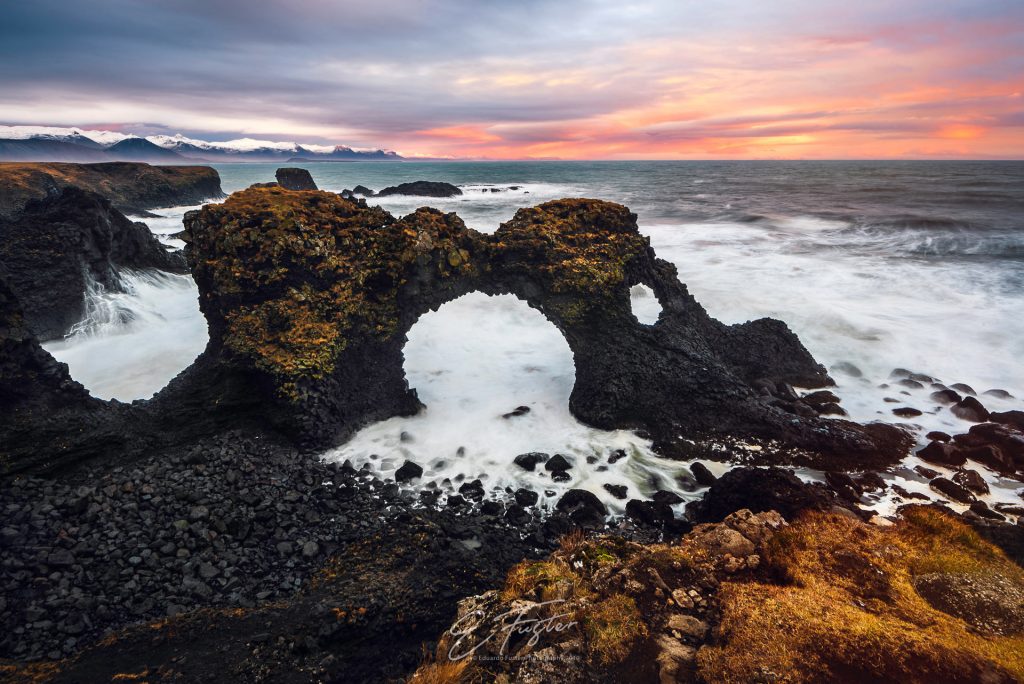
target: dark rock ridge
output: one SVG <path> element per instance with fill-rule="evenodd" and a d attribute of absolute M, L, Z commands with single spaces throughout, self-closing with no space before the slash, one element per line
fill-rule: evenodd
<path fill-rule="evenodd" d="M 644 429 L 663 445 L 678 445 L 680 436 L 707 442 L 726 438 L 776 440 L 807 452 L 793 457 L 796 462 L 820 463 L 825 455 L 834 469 L 846 464 L 872 466 L 900 459 L 910 439 L 894 427 L 820 419 L 794 395 L 790 384 L 820 388 L 831 381 L 785 324 L 768 318 L 729 327 L 711 318 L 676 278 L 674 266 L 657 258 L 626 207 L 596 200 L 561 200 L 522 210 L 490 236 L 468 229 L 456 215 L 423 208 L 398 220 L 382 209 L 324 192 L 296 193 L 276 188 L 251 188 L 185 217 L 187 252 L 201 295 L 200 304 L 210 326 L 210 344 L 203 357 L 164 394 L 184 393 L 213 412 L 233 405 L 226 397 L 242 386 L 255 389 L 245 397 L 261 417 L 309 447 L 335 445 L 369 422 L 417 412 L 422 405 L 404 378 L 402 350 L 408 331 L 422 314 L 467 293 L 514 294 L 545 315 L 562 332 L 574 353 L 577 380 L 569 402 L 573 414 L 593 427 Z M 640 325 L 630 311 L 629 288 L 639 282 L 652 287 L 664 309 L 655 326 Z"/>
<path fill-rule="evenodd" d="M 92 164 L 58 163 L 0 163 L 0 216 L 10 216 L 21 210 L 29 200 L 55 195 L 65 186 L 74 185 L 97 193 L 107 198 L 121 211 L 131 214 L 138 214 L 152 208 L 200 204 L 205 201 L 224 197 L 217 172 L 213 168 L 202 166 L 152 166 L 142 163 L 113 162 Z"/>
<path fill-rule="evenodd" d="M 318 189 L 309 171 L 301 168 L 286 167 L 277 169 L 276 174 L 276 178 L 279 185 L 285 189 L 298 191 Z"/>
<path fill-rule="evenodd" d="M 401 195 L 420 196 L 440 198 L 462 195 L 462 191 L 456 186 L 446 182 L 424 181 L 414 181 L 384 188 L 375 195 L 381 197 L 392 195 Z"/>
<path fill-rule="evenodd" d="M 577 378 L 568 407 L 578 419 L 601 429 L 625 428 L 646 431 L 665 454 L 772 464 L 805 464 L 827 470 L 877 469 L 898 461 L 909 448 L 910 436 L 892 426 L 822 419 L 790 387 L 822 387 L 831 381 L 785 324 L 768 318 L 729 327 L 711 318 L 677 279 L 674 266 L 657 258 L 626 207 L 596 200 L 561 200 L 522 210 L 490 236 L 469 230 L 457 216 L 424 207 L 398 220 L 385 211 L 326 192 L 296 192 L 274 187 L 249 189 L 186 216 L 184 238 L 211 337 L 206 351 L 152 400 L 130 405 L 104 404 L 123 421 L 119 457 L 126 459 L 138 450 L 232 428 L 276 429 L 307 449 L 336 445 L 370 422 L 416 413 L 422 405 L 404 377 L 402 350 L 408 331 L 422 314 L 467 293 L 515 294 L 543 314 L 562 332 L 574 354 Z M 7 473 L 54 468 L 112 450 L 99 429 L 60 432 L 59 417 L 23 411 L 16 420 L 0 415 L 0 443 Z M 639 282 L 652 287 L 664 309 L 657 325 L 640 325 L 632 314 L 628 289 Z M 77 420 L 87 423 L 95 404 L 83 400 Z M 0 377 L 3 392 L 17 375 Z M 44 355 L 34 338 L 22 342 Z M 41 421 L 34 434 L 31 419 Z"/>
<path fill-rule="evenodd" d="M 132 222 L 100 195 L 68 185 L 47 198 L 30 200 L 22 212 L 12 219 L 0 219 L 0 262 L 4 265 L 10 286 L 20 300 L 27 326 L 41 340 L 60 338 L 85 315 L 85 298 L 88 287 L 97 287 L 116 292 L 122 290 L 118 269 L 156 269 L 180 273 L 188 272 L 182 253 L 168 253 L 144 224 Z"/>

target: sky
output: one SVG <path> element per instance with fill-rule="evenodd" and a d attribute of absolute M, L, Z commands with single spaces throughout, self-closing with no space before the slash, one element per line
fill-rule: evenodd
<path fill-rule="evenodd" d="M 381 0 L 354 2 L 319 0 L 31 0 L 0 0 L 0 123 L 103 128 L 138 134 L 182 134 L 216 141 L 242 137 L 392 149 L 407 156 L 525 159 L 936 158 L 1024 158 L 1024 0 L 609 0 Z"/>

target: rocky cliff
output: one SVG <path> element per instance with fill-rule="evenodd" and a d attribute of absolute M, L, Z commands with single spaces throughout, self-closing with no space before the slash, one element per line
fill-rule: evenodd
<path fill-rule="evenodd" d="M 204 201 L 223 197 L 219 176 L 213 168 L 202 166 L 152 166 L 144 163 L 112 162 L 92 164 L 58 163 L 0 163 L 0 215 L 9 217 L 21 210 L 30 199 L 38 199 L 57 194 L 61 188 L 72 185 L 95 192 L 107 198 L 121 211 L 131 214 L 139 214 L 153 208 L 199 204 Z"/>
<path fill-rule="evenodd" d="M 118 269 L 154 269 L 182 273 L 187 271 L 187 265 L 181 253 L 169 253 L 144 224 L 131 222 L 107 200 L 95 193 L 72 186 L 67 186 L 44 198 L 31 200 L 15 218 L 0 218 L 0 261 L 6 268 L 10 287 L 16 294 L 24 310 L 26 324 L 41 341 L 61 337 L 84 317 L 86 292 L 91 288 L 101 288 L 107 291 L 122 291 Z"/>

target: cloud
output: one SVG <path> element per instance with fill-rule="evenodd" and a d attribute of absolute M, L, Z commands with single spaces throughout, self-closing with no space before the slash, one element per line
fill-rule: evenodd
<path fill-rule="evenodd" d="M 1020 93 L 1024 87 L 1024 4 L 1013 0 L 871 1 L 841 4 L 794 0 L 760 3 L 738 0 L 712 2 L 576 0 L 484 3 L 467 0 L 378 0 L 372 4 L 321 0 L 273 0 L 257 3 L 234 0 L 94 0 L 88 3 L 37 0 L 5 5 L 0 26 L 0 118 L 1 122 L 91 126 L 103 124 L 138 133 L 181 133 L 225 139 L 247 135 L 397 149 L 405 153 L 472 156 L 695 157 L 761 155 L 767 141 L 821 157 L 942 153 L 954 138 L 967 155 L 1024 156 Z"/>

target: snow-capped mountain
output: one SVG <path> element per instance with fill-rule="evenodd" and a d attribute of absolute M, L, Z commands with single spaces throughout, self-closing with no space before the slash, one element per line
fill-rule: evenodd
<path fill-rule="evenodd" d="M 244 138 L 226 141 L 207 141 L 180 135 L 156 135 L 143 137 L 114 131 L 40 126 L 0 126 L 0 161 L 79 161 L 85 159 L 92 161 L 120 160 L 170 164 L 208 161 L 354 161 L 401 160 L 400 156 L 393 152 L 381 150 L 357 150 L 349 147 Z"/>

